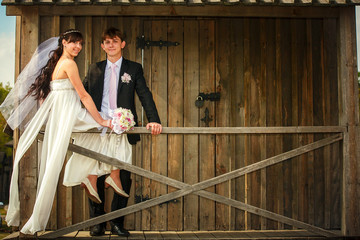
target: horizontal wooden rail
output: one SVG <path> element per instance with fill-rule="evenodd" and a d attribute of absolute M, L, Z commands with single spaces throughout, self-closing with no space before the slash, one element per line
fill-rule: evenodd
<path fill-rule="evenodd" d="M 163 127 L 162 133 L 165 134 L 289 134 L 312 133 L 341 133 L 346 132 L 347 128 L 343 126 L 292 126 L 288 127 Z M 135 127 L 134 130 L 127 132 L 129 134 L 149 134 L 152 132 L 144 127 Z M 96 129 L 90 130 L 86 132 L 90 133 L 99 133 L 100 131 Z"/>

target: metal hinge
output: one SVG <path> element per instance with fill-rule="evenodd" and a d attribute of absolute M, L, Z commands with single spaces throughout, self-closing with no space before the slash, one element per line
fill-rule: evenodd
<path fill-rule="evenodd" d="M 145 47 L 149 48 L 152 46 L 156 46 L 160 47 L 160 50 L 163 47 L 177 46 L 181 44 L 177 42 L 163 41 L 162 40 L 156 41 L 145 40 L 145 37 L 143 36 L 136 38 L 136 48 L 144 49 Z"/>
<path fill-rule="evenodd" d="M 139 203 L 144 202 L 151 199 L 147 194 L 146 196 L 140 195 L 135 195 L 135 203 Z M 173 203 L 179 203 L 180 201 L 176 199 L 172 199 L 174 200 L 170 200 L 160 204 L 158 205 L 161 206 L 164 204 Z"/>

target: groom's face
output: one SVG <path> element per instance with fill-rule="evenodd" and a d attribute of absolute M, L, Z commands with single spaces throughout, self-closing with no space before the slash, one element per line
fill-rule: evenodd
<path fill-rule="evenodd" d="M 116 58 L 118 57 L 119 59 L 122 55 L 122 50 L 125 46 L 125 41 L 123 41 L 117 36 L 113 37 L 115 38 L 106 37 L 104 41 L 102 42 L 101 46 L 106 53 L 107 53 L 108 57 Z"/>

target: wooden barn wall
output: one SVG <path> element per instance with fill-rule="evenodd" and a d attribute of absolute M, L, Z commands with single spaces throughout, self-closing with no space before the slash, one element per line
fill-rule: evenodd
<path fill-rule="evenodd" d="M 40 42 L 69 28 L 77 28 L 84 34 L 85 42 L 83 50 L 77 59 L 81 77 L 84 77 L 90 63 L 105 59 L 105 55 L 100 46 L 102 30 L 111 25 L 124 30 L 126 37 L 125 57 L 138 62 L 142 61 L 141 50 L 136 48 L 136 37 L 144 35 L 146 39 L 180 42 L 178 47 L 144 48 L 144 74 L 156 102 L 163 126 L 174 127 L 207 127 L 202 120 L 205 116 L 205 109 L 209 110 L 209 127 L 297 126 L 326 126 L 339 124 L 337 28 L 338 22 L 337 18 L 306 19 L 244 18 L 172 19 L 121 17 L 40 17 Z M 341 154 L 340 143 L 329 146 L 212 187 L 206 190 L 327 229 L 341 229 L 340 201 L 341 197 Z M 190 184 L 196 183 L 259 161 L 326 137 L 328 134 L 290 134 L 218 135 L 175 134 L 153 137 L 143 134 L 141 142 L 134 147 L 133 164 Z M 233 230 L 256 229 L 292 229 L 288 226 L 193 195 L 189 195 L 161 205 L 126 216 L 126 227 L 132 230 Z M 88 219 L 87 199 L 81 187 L 66 188 L 62 186 L 61 179 L 48 227 L 53 230 Z M 130 204 L 159 196 L 175 190 L 165 185 L 139 176 L 133 176 Z M 206 101 L 200 110 L 194 104 L 199 93 L 221 92 L 220 102 Z M 141 116 L 141 107 L 138 101 L 137 110 Z M 109 197 L 105 208 L 110 209 Z M 107 195 L 111 197 L 112 191 L 108 190 Z"/>

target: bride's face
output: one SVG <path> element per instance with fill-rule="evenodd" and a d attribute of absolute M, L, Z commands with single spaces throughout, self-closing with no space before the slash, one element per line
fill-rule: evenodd
<path fill-rule="evenodd" d="M 75 57 L 77 56 L 82 49 L 82 41 L 70 42 L 68 42 L 64 40 L 63 45 L 64 53 L 70 57 L 74 58 Z"/>

